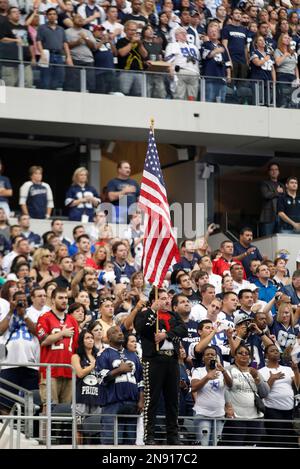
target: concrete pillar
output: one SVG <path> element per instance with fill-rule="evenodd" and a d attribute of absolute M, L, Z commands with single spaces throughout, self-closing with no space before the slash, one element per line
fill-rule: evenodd
<path fill-rule="evenodd" d="M 89 147 L 88 163 L 89 177 L 89 183 L 98 191 L 99 195 L 101 191 L 100 184 L 100 173 L 101 165 L 100 167 L 101 159 L 101 150 L 100 145 L 96 144 L 91 144 Z"/>

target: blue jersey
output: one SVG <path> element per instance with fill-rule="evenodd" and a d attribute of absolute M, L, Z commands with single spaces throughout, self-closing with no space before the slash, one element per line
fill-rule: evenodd
<path fill-rule="evenodd" d="M 100 375 L 100 405 L 103 406 L 119 402 L 130 401 L 137 402 L 139 399 L 139 392 L 143 391 L 143 376 L 141 363 L 136 353 L 127 351 L 126 349 L 118 350 L 108 346 L 96 360 L 96 368 Z M 111 371 L 119 367 L 122 361 L 131 363 L 133 366 L 132 371 L 113 377 L 111 375 Z"/>
<path fill-rule="evenodd" d="M 98 194 L 96 190 L 91 186 L 85 185 L 87 186 L 81 186 L 74 184 L 69 189 L 66 194 L 66 198 L 65 203 L 66 207 L 69 207 L 69 215 L 69 219 L 73 221 L 81 221 L 82 215 L 86 215 L 89 217 L 89 221 L 92 222 L 94 214 L 94 205 L 90 202 L 85 202 L 81 203 L 75 207 L 70 207 L 70 206 L 73 201 L 77 201 L 83 198 L 88 196 L 96 198 L 100 204 L 100 199 Z"/>
<path fill-rule="evenodd" d="M 232 61 L 236 63 L 241 63 L 246 64 L 246 57 L 245 48 L 247 44 L 247 39 L 248 33 L 246 28 L 242 26 L 226 25 L 222 31 L 222 39 L 228 40 L 228 48 L 230 55 Z"/>
<path fill-rule="evenodd" d="M 264 354 L 265 348 L 261 338 L 256 334 L 252 333 L 254 334 L 250 334 L 247 340 L 248 344 L 249 347 L 251 352 L 252 360 L 251 366 L 255 367 L 260 369 L 261 368 L 265 366 L 265 359 Z"/>
<path fill-rule="evenodd" d="M 267 51 L 265 54 L 261 53 L 258 49 L 254 49 L 251 55 L 250 60 L 250 77 L 251 79 L 267 81 L 272 81 L 272 69 L 274 64 L 274 60 L 270 57 L 270 59 L 262 64 L 263 65 L 255 65 L 253 61 L 258 58 L 260 60 L 264 59 L 266 54 L 268 56 Z"/>
<path fill-rule="evenodd" d="M 187 337 L 185 337 L 181 339 L 182 343 L 188 357 L 188 352 L 190 344 L 194 342 L 198 342 L 199 340 L 198 331 L 197 333 L 198 326 L 198 322 L 196 321 L 190 320 L 187 322 L 185 322 L 185 326 L 187 327 L 188 333 Z"/>
<path fill-rule="evenodd" d="M 236 257 L 240 256 L 242 254 L 246 253 L 249 248 L 255 248 L 255 250 L 241 260 L 242 263 L 247 277 L 252 274 L 251 273 L 250 268 L 250 264 L 252 260 L 257 260 L 262 261 L 263 259 L 261 255 L 259 250 L 254 246 L 252 245 L 247 246 L 249 247 L 245 247 L 240 244 L 240 242 L 235 242 L 234 245 L 234 251 L 233 256 Z"/>
<path fill-rule="evenodd" d="M 127 207 L 129 208 L 132 204 L 136 203 L 140 194 L 140 188 L 138 184 L 135 180 L 128 178 L 129 179 L 124 179 L 114 178 L 108 182 L 107 188 L 107 192 L 119 192 L 123 190 L 126 186 L 130 185 L 135 187 L 135 192 L 130 193 L 126 195 L 127 199 L 126 198 Z M 119 206 L 123 197 L 122 198 L 111 202 L 114 206 Z"/>
<path fill-rule="evenodd" d="M 89 406 L 96 406 L 100 405 L 100 393 L 99 378 L 99 374 L 95 368 L 89 374 L 82 378 L 76 377 L 76 403 L 80 403 L 85 404 Z M 80 359 L 80 364 L 83 369 L 91 365 L 87 358 Z"/>
<path fill-rule="evenodd" d="M 224 53 L 219 53 L 210 58 L 211 53 L 215 48 L 223 47 L 221 43 L 216 43 L 211 41 L 207 41 L 202 44 L 201 50 L 202 62 L 202 75 L 210 77 L 217 77 L 226 78 L 226 70 L 231 64 L 227 51 L 224 47 Z"/>
<path fill-rule="evenodd" d="M 275 335 L 276 339 L 276 340 L 280 346 L 282 351 L 283 352 L 287 347 L 295 344 L 298 332 L 296 328 L 292 326 L 286 327 L 275 319 L 274 320 L 272 324 L 269 328 L 272 335 Z"/>

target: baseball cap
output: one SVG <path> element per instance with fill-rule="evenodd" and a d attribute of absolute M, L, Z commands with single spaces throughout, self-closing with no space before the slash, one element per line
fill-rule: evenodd
<path fill-rule="evenodd" d="M 245 322 L 249 322 L 251 321 L 251 317 L 247 314 L 242 312 L 238 312 L 238 313 L 234 315 L 234 326 L 240 325 L 241 324 Z"/>
<path fill-rule="evenodd" d="M 247 288 L 251 290 L 252 292 L 256 290 L 259 290 L 259 287 L 256 285 L 252 283 L 247 287 Z"/>
<path fill-rule="evenodd" d="M 92 28 L 93 32 L 96 31 L 103 31 L 106 29 L 101 25 L 93 25 Z"/>

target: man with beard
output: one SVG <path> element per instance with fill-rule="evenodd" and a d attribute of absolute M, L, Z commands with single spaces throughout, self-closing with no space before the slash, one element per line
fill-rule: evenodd
<path fill-rule="evenodd" d="M 98 289 L 99 285 L 95 269 L 89 268 L 85 268 L 78 272 L 73 279 L 71 283 L 72 292 L 72 296 L 75 298 L 81 290 L 85 290 L 89 294 L 90 304 L 90 309 L 93 316 L 92 320 L 96 320 L 98 315 L 99 305 L 99 300 Z"/>
<path fill-rule="evenodd" d="M 143 375 L 140 361 L 136 353 L 123 348 L 124 340 L 124 336 L 121 330 L 118 326 L 113 326 L 108 330 L 107 334 L 109 345 L 96 360 L 96 366 L 97 370 L 100 374 L 100 404 L 102 408 L 101 427 L 102 425 L 101 438 L 102 444 L 114 444 L 114 414 L 130 414 L 135 415 L 143 410 L 144 403 L 143 384 Z M 118 418 L 118 444 L 134 444 L 136 439 L 136 419 L 128 417 Z"/>
<path fill-rule="evenodd" d="M 71 358 L 77 349 L 78 335 L 78 328 L 76 320 L 70 315 L 66 313 L 68 302 L 68 295 L 66 290 L 61 288 L 56 288 L 52 293 L 52 310 L 40 316 L 37 323 L 37 334 L 41 347 L 41 363 L 71 364 Z M 51 399 L 52 403 L 71 403 L 72 397 L 72 381 L 71 383 L 72 373 L 71 368 L 61 367 L 52 367 L 51 372 Z M 46 368 L 41 366 L 40 371 L 41 378 L 40 383 L 40 393 L 42 402 L 45 406 L 46 400 Z"/>
<path fill-rule="evenodd" d="M 146 445 L 155 445 L 155 422 L 160 396 L 163 395 L 165 405 L 166 417 L 166 422 L 167 444 L 174 445 L 181 444 L 178 435 L 178 405 L 179 383 L 179 366 L 178 361 L 180 340 L 187 336 L 188 332 L 186 326 L 177 312 L 170 311 L 170 299 L 165 289 L 158 289 L 158 300 L 155 300 L 155 290 L 153 289 L 150 293 L 149 297 L 150 307 L 139 312 L 136 317 L 135 322 L 135 328 L 141 340 L 143 355 L 143 366 L 145 386 L 144 431 L 144 440 Z M 156 332 L 156 325 L 158 315 L 158 332 Z"/>

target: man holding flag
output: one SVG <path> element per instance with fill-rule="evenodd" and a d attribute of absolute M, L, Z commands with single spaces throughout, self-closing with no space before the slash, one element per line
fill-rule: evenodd
<path fill-rule="evenodd" d="M 141 339 L 143 354 L 144 392 L 145 405 L 144 410 L 144 444 L 155 445 L 155 418 L 161 394 L 164 398 L 166 418 L 167 444 L 175 445 L 180 443 L 178 436 L 178 421 L 179 371 L 178 359 L 180 339 L 187 336 L 188 332 L 186 326 L 177 313 L 171 311 L 170 302 L 167 292 L 161 286 L 167 271 L 174 258 L 178 260 L 179 256 L 178 250 L 172 230 L 167 196 L 152 127 L 149 136 L 148 149 L 146 157 L 141 187 L 139 203 L 145 215 L 145 229 L 143 259 L 143 270 L 145 278 L 154 286 L 149 296 L 149 307 L 139 312 L 136 317 L 135 328 Z"/>

